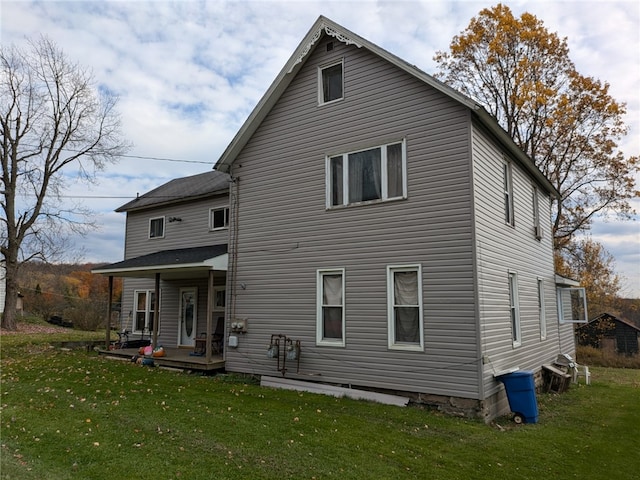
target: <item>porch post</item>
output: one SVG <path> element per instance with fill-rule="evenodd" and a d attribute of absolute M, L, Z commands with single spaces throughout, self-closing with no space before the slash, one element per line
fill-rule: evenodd
<path fill-rule="evenodd" d="M 110 345 L 110 332 L 111 326 L 110 322 L 112 313 L 112 306 L 113 284 L 113 276 L 109 274 L 108 281 L 108 302 L 107 309 L 106 328 L 105 345 L 105 349 L 108 350 Z"/>
<path fill-rule="evenodd" d="M 153 324 L 153 335 L 152 344 L 154 348 L 157 347 L 158 328 L 160 320 L 159 302 L 160 290 L 160 274 L 159 272 L 155 274 L 155 287 L 154 310 L 154 316 L 155 316 Z"/>
<path fill-rule="evenodd" d="M 206 340 L 206 360 L 208 364 L 211 360 L 212 352 L 212 347 L 211 343 L 213 331 L 212 330 L 212 319 L 214 303 L 214 270 L 209 270 L 208 277 L 207 313 Z"/>

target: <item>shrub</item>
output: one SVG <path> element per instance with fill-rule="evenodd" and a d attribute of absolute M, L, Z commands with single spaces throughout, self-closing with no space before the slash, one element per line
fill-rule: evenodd
<path fill-rule="evenodd" d="M 640 369 L 640 355 L 637 354 L 629 356 L 589 346 L 577 346 L 576 353 L 576 359 L 578 363 L 593 366 L 597 366 L 619 368 L 633 368 Z"/>

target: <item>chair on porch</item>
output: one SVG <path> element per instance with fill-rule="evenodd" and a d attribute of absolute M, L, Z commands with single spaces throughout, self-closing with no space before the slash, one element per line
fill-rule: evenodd
<path fill-rule="evenodd" d="M 224 316 L 220 316 L 216 318 L 216 323 L 214 332 L 212 333 L 211 340 L 212 353 L 215 355 L 221 355 L 223 351 L 224 341 Z M 199 334 L 195 341 L 194 353 L 198 355 L 202 355 L 206 354 L 206 332 L 204 332 Z"/>
<path fill-rule="evenodd" d="M 224 316 L 219 316 L 216 320 L 216 326 L 211 340 L 212 344 L 212 352 L 215 354 L 220 355 L 223 353 L 224 339 Z"/>

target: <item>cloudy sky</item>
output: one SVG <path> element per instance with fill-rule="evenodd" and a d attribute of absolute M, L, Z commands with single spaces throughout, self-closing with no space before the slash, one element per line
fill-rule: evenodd
<path fill-rule="evenodd" d="M 46 34 L 73 60 L 91 68 L 98 83 L 120 95 L 119 107 L 126 136 L 134 145 L 129 155 L 100 174 L 100 185 L 70 191 L 68 195 L 85 195 L 85 205 L 97 211 L 100 230 L 77 243 L 84 251 L 84 262 L 114 262 L 123 259 L 124 215 L 113 211 L 130 199 L 172 179 L 209 170 L 319 15 L 327 17 L 429 73 L 435 73 L 434 52 L 447 49 L 452 37 L 461 32 L 481 9 L 495 5 L 498 1 L 334 1 L 330 0 L 252 1 L 16 1 L 0 0 L 0 39 L 3 44 L 24 44 L 25 37 Z M 631 131 L 620 147 L 628 156 L 640 153 L 640 2 L 634 1 L 536 1 L 506 1 L 516 16 L 526 11 L 542 19 L 549 30 L 567 38 L 572 58 L 580 73 L 609 82 L 614 99 L 627 104 L 626 122 Z M 596 221 L 591 234 L 615 257 L 617 270 L 624 280 L 623 295 L 640 298 L 640 222 Z M 640 212 L 640 200 L 634 206 Z"/>

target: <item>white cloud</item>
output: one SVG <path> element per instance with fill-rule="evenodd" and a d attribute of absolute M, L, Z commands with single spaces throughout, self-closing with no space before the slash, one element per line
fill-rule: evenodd
<path fill-rule="evenodd" d="M 168 162 L 126 158 L 100 175 L 100 184 L 90 189 L 89 196 L 133 197 L 176 177 L 198 173 L 210 169 L 319 15 L 324 15 L 429 73 L 435 73 L 434 53 L 447 49 L 452 37 L 465 29 L 471 18 L 492 5 L 482 1 L 304 1 L 196 1 L 169 2 L 149 1 L 121 2 L 67 1 L 51 2 L 4 1 L 0 3 L 2 44 L 22 42 L 25 36 L 47 34 L 71 58 L 92 69 L 97 82 L 120 96 L 119 108 L 127 137 L 134 143 L 131 155 L 184 159 L 207 164 Z M 508 3 L 516 16 L 527 11 L 539 17 L 548 29 L 568 39 L 571 55 L 580 72 L 610 82 L 613 97 L 627 104 L 630 133 L 620 145 L 627 156 L 640 153 L 640 5 L 634 1 L 554 1 L 517 1 Z M 638 252 L 628 245 L 639 245 L 638 223 L 597 222 L 592 233 L 615 256 L 619 270 L 628 278 L 630 293 L 640 297 L 640 277 Z M 119 261 L 123 254 L 124 215 L 112 213 L 126 198 L 84 200 L 99 213 L 103 229 L 86 240 L 88 260 Z M 82 195 L 86 186 L 71 186 L 69 191 Z"/>

